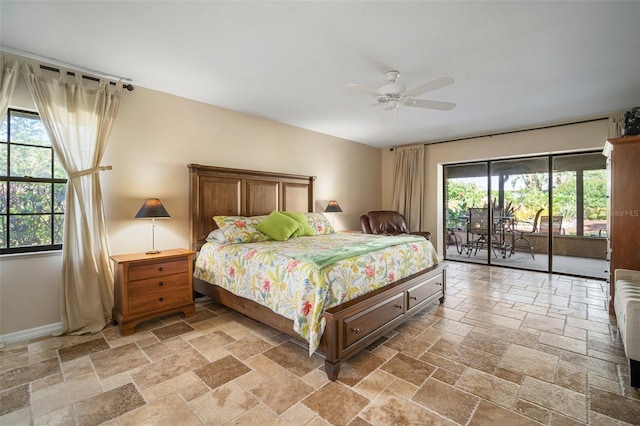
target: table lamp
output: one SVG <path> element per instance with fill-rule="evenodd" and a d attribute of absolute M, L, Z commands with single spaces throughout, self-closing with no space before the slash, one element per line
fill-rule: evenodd
<path fill-rule="evenodd" d="M 342 210 L 339 205 L 337 201 L 333 200 L 328 203 L 328 204 L 324 211 L 326 213 L 332 213 L 332 225 L 335 229 L 335 225 L 334 220 L 335 222 L 334 214 L 338 212 L 342 212 Z"/>
<path fill-rule="evenodd" d="M 170 218 L 170 216 L 158 198 L 148 198 L 144 203 L 134 218 L 152 218 L 152 249 L 146 252 L 148 254 L 156 254 L 161 252 L 155 249 L 155 218 Z"/>

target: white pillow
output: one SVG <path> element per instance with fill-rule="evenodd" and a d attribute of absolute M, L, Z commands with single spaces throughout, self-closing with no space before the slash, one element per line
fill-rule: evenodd
<path fill-rule="evenodd" d="M 211 241 L 218 241 L 216 242 L 226 243 L 225 235 L 224 235 L 223 231 L 219 228 L 217 228 L 209 233 L 206 239 L 206 241 L 210 242 Z"/>

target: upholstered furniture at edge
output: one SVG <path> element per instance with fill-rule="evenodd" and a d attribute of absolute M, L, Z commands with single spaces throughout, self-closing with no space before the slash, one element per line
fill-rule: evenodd
<path fill-rule="evenodd" d="M 625 269 L 618 269 L 614 271 L 615 283 L 615 289 L 614 306 L 620 335 L 624 345 L 626 355 L 629 360 L 630 379 L 630 383 L 632 387 L 640 388 L 640 271 L 629 270 Z"/>
<path fill-rule="evenodd" d="M 360 219 L 363 232 L 370 234 L 391 235 L 406 234 L 419 235 L 424 237 L 428 240 L 430 240 L 431 232 L 421 231 L 410 232 L 407 225 L 405 218 L 402 214 L 396 211 L 369 211 L 368 214 L 362 215 Z"/>

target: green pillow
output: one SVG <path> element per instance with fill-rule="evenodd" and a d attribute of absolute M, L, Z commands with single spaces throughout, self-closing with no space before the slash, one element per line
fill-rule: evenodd
<path fill-rule="evenodd" d="M 306 217 L 303 213 L 289 212 L 283 211 L 279 212 L 295 220 L 299 225 L 298 230 L 291 235 L 291 237 L 308 236 L 314 236 L 315 234 L 313 230 L 310 226 L 308 221 Z"/>
<path fill-rule="evenodd" d="M 292 234 L 298 230 L 299 226 L 298 222 L 278 211 L 274 210 L 263 220 L 256 227 L 259 231 L 267 235 L 271 238 L 278 241 L 285 241 L 290 238 Z"/>

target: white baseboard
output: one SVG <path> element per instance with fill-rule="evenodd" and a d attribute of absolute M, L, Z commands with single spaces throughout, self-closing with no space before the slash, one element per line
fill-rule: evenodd
<path fill-rule="evenodd" d="M 0 335 L 0 351 L 5 345 L 28 340 L 46 336 L 50 336 L 55 333 L 60 333 L 62 330 L 62 322 L 51 324 L 17 332 Z"/>

